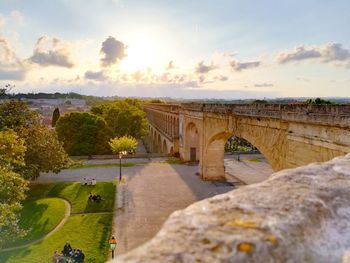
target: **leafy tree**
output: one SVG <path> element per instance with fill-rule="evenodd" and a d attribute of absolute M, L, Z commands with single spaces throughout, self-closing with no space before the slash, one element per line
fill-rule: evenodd
<path fill-rule="evenodd" d="M 25 103 L 21 101 L 11 101 L 0 104 L 0 131 L 6 129 L 12 129 L 16 131 L 23 127 L 27 127 L 38 122 L 39 121 L 37 113 L 31 111 Z"/>
<path fill-rule="evenodd" d="M 18 169 L 24 165 L 24 154 L 26 150 L 25 141 L 17 135 L 17 133 L 12 130 L 8 130 L 0 132 L 0 167 L 5 167 L 9 169 L 14 170 Z"/>
<path fill-rule="evenodd" d="M 334 103 L 328 100 L 326 100 L 319 98 L 315 98 L 317 99 L 309 99 L 304 102 L 307 104 L 312 104 L 316 105 L 329 104 L 327 105 L 331 104 L 335 104 Z"/>
<path fill-rule="evenodd" d="M 134 138 L 130 136 L 125 136 L 121 137 L 117 137 L 113 139 L 110 140 L 109 144 L 113 153 L 122 153 L 120 152 L 134 153 L 136 150 L 137 144 L 137 140 Z"/>
<path fill-rule="evenodd" d="M 111 131 L 108 127 L 106 121 L 100 117 L 90 113 L 73 112 L 61 116 L 57 122 L 55 127 L 58 137 L 63 143 L 65 149 L 69 155 L 81 155 L 104 154 L 110 153 L 110 149 L 107 141 L 112 137 Z"/>
<path fill-rule="evenodd" d="M 25 235 L 25 231 L 21 230 L 18 224 L 18 214 L 22 207 L 20 202 L 25 199 L 25 192 L 29 183 L 18 174 L 4 167 L 0 166 L 0 248 L 9 241 L 14 239 Z"/>
<path fill-rule="evenodd" d="M 148 102 L 153 103 L 164 103 L 162 100 L 158 99 L 152 99 Z"/>
<path fill-rule="evenodd" d="M 269 103 L 265 100 L 264 100 L 256 99 L 258 100 L 254 100 L 253 99 L 252 104 L 265 104 Z"/>
<path fill-rule="evenodd" d="M 100 105 L 92 108 L 91 112 L 104 118 L 112 131 L 114 137 L 120 137 L 126 135 L 131 136 L 138 139 L 146 135 L 148 131 L 148 123 L 146 119 L 145 114 L 141 107 L 141 103 L 137 100 L 127 99 L 128 100 L 121 101 L 107 102 Z"/>
<path fill-rule="evenodd" d="M 0 132 L 0 248 L 9 241 L 14 239 L 14 237 L 19 237 L 24 235 L 25 231 L 21 230 L 18 224 L 18 213 L 21 209 L 21 205 L 20 203 L 25 197 L 25 192 L 27 189 L 28 182 L 19 174 L 11 170 L 14 169 L 20 169 L 24 164 L 24 156 L 26 148 L 24 145 L 24 140 L 18 137 L 16 133 L 10 130 Z"/>
<path fill-rule="evenodd" d="M 39 176 L 40 172 L 47 172 L 52 171 L 56 173 L 60 171 L 64 167 L 65 167 L 69 160 L 68 156 L 64 149 L 62 143 L 58 139 L 56 132 L 42 125 L 33 125 L 27 128 L 22 129 L 20 133 L 22 138 L 24 138 L 26 147 L 27 149 L 24 157 L 25 165 L 20 171 L 25 178 L 35 179 Z"/>
<path fill-rule="evenodd" d="M 16 86 L 9 84 L 4 84 L 6 85 L 2 88 L 0 88 L 0 99 L 2 98 L 6 98 L 8 93 L 10 92 L 8 91 L 10 91 Z"/>
<path fill-rule="evenodd" d="M 51 126 L 54 127 L 55 127 L 56 123 L 60 116 L 60 113 L 59 108 L 55 108 L 54 112 L 53 113 Z"/>

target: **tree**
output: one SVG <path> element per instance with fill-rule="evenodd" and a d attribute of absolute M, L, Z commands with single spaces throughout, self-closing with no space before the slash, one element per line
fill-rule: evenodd
<path fill-rule="evenodd" d="M 64 149 L 62 143 L 58 139 L 56 132 L 42 125 L 33 125 L 29 127 L 21 130 L 20 135 L 25 141 L 25 145 L 27 149 L 24 156 L 25 166 L 21 169 L 20 173 L 26 178 L 35 179 L 40 175 L 40 172 L 47 172 L 52 171 L 57 173 L 64 167 L 65 167 L 69 160 L 68 156 Z"/>
<path fill-rule="evenodd" d="M 109 140 L 112 136 L 112 132 L 108 127 L 106 121 L 102 118 L 93 114 L 84 112 L 71 112 L 60 117 L 55 126 L 59 140 L 63 142 L 63 146 L 69 155 L 82 155 L 105 154 L 111 153 L 108 143 Z"/>
<path fill-rule="evenodd" d="M 2 98 L 6 98 L 8 93 L 10 92 L 8 91 L 10 91 L 16 86 L 9 84 L 4 84 L 6 85 L 2 88 L 0 88 L 0 99 Z"/>
<path fill-rule="evenodd" d="M 56 124 L 58 119 L 59 119 L 60 115 L 60 112 L 58 107 L 56 107 L 53 113 L 51 126 L 54 127 L 55 127 Z"/>
<path fill-rule="evenodd" d="M 137 140 L 134 138 L 130 136 L 125 136 L 121 137 L 117 137 L 113 139 L 110 140 L 109 144 L 113 153 L 122 153 L 120 152 L 134 153 L 136 150 L 137 144 Z"/>
<path fill-rule="evenodd" d="M 17 133 L 12 130 L 8 130 L 0 132 L 0 167 L 5 167 L 11 170 L 18 170 L 19 168 L 24 166 L 24 154 L 26 150 L 25 141 L 17 135 Z"/>
<path fill-rule="evenodd" d="M 146 135 L 148 131 L 148 123 L 145 116 L 145 113 L 142 109 L 141 103 L 137 100 L 127 99 L 128 100 L 121 101 L 107 102 L 100 105 L 92 108 L 91 111 L 93 113 L 104 118 L 109 126 L 113 133 L 113 137 L 120 137 L 126 135 L 131 136 L 138 139 Z"/>
<path fill-rule="evenodd" d="M 28 182 L 19 174 L 13 171 L 15 169 L 19 169 L 24 166 L 24 156 L 26 149 L 23 139 L 19 138 L 15 132 L 10 130 L 0 132 L 0 248 L 9 241 L 24 235 L 25 231 L 21 230 L 18 224 L 18 214 L 21 209 L 21 205 L 20 202 L 25 199 L 25 193 L 27 189 Z"/>
<path fill-rule="evenodd" d="M 0 248 L 9 241 L 14 239 L 25 235 L 25 231 L 21 230 L 18 224 L 18 214 L 22 207 L 20 202 L 25 199 L 25 192 L 28 188 L 28 182 L 24 179 L 18 174 L 4 167 L 0 166 Z"/>
<path fill-rule="evenodd" d="M 0 104 L 0 131 L 7 129 L 12 129 L 16 131 L 23 127 L 27 127 L 31 125 L 39 122 L 38 114 L 30 110 L 25 102 L 19 101 L 11 101 Z"/>
<path fill-rule="evenodd" d="M 326 104 L 335 104 L 331 102 L 332 101 L 321 99 L 322 98 L 317 98 L 315 99 L 309 99 L 304 102 L 307 104 L 319 105 Z"/>

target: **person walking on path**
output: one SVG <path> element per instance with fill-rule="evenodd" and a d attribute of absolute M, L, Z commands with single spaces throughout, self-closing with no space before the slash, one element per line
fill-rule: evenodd
<path fill-rule="evenodd" d="M 112 255 L 112 259 L 114 259 L 114 251 L 116 247 L 117 241 L 113 235 L 109 241 L 110 246 Z"/>

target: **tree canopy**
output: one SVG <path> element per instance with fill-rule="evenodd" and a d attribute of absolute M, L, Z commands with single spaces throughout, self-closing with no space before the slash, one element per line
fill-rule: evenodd
<path fill-rule="evenodd" d="M 52 171 L 57 173 L 68 163 L 69 159 L 67 154 L 64 149 L 62 143 L 58 139 L 56 132 L 42 125 L 33 125 L 25 129 L 21 130 L 20 135 L 25 140 L 25 144 L 27 149 L 24 156 L 25 166 L 21 170 L 21 172 L 25 178 L 35 179 L 39 176 L 40 172 L 47 172 Z"/>
<path fill-rule="evenodd" d="M 124 136 L 119 138 L 117 137 L 115 138 L 110 140 L 109 144 L 113 153 L 120 153 L 124 152 L 129 153 L 134 153 L 136 150 L 137 144 L 137 140 L 134 138 L 130 136 Z"/>
<path fill-rule="evenodd" d="M 12 170 L 17 170 L 25 165 L 24 158 L 25 152 L 26 150 L 25 141 L 17 135 L 17 133 L 12 130 L 0 131 L 0 166 Z"/>
<path fill-rule="evenodd" d="M 44 126 L 40 125 L 37 114 L 31 111 L 24 102 L 16 101 L 11 101 L 0 104 L 0 247 L 8 241 L 26 234 L 18 225 L 18 214 L 21 209 L 21 201 L 25 199 L 25 193 L 27 189 L 28 181 L 24 179 L 33 179 L 39 176 L 40 172 L 46 172 L 51 171 L 58 172 L 68 161 L 68 157 L 59 141 L 55 132 Z"/>
<path fill-rule="evenodd" d="M 139 139 L 146 135 L 148 130 L 148 123 L 145 116 L 145 113 L 142 109 L 140 100 L 130 99 L 120 101 L 106 102 L 92 108 L 91 112 L 105 119 L 105 120 L 112 131 L 114 137 L 119 137 L 127 135 Z"/>
<path fill-rule="evenodd" d="M 307 104 L 321 105 L 324 104 L 334 104 L 334 103 L 328 100 L 326 100 L 319 98 L 315 98 L 317 99 L 309 99 L 304 102 Z"/>
<path fill-rule="evenodd" d="M 107 141 L 112 137 L 112 133 L 106 122 L 102 117 L 86 112 L 73 112 L 61 116 L 57 122 L 55 128 L 59 139 L 63 142 L 63 146 L 69 155 L 82 155 L 105 154 L 110 153 L 110 149 Z"/>
<path fill-rule="evenodd" d="M 27 127 L 31 125 L 39 122 L 38 114 L 32 111 L 28 108 L 27 104 L 21 101 L 10 101 L 5 103 L 0 104 L 0 131 L 5 129 L 9 129 L 18 130 L 23 127 Z"/>
<path fill-rule="evenodd" d="M 24 145 L 24 140 L 18 137 L 16 133 L 10 129 L 6 131 L 0 131 L 0 248 L 7 242 L 15 237 L 23 236 L 25 233 L 18 225 L 18 213 L 21 209 L 21 205 L 20 203 L 25 197 L 25 193 L 27 189 L 28 182 L 19 174 L 13 171 L 12 169 L 21 169 L 24 165 L 24 157 L 26 149 Z"/>
<path fill-rule="evenodd" d="M 55 111 L 54 109 L 52 119 L 51 126 L 54 127 L 55 127 L 56 124 L 58 119 L 59 119 L 60 115 L 60 113 L 59 108 L 55 108 Z"/>

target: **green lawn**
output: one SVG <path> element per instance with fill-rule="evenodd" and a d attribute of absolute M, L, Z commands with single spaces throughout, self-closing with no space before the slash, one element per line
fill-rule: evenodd
<path fill-rule="evenodd" d="M 52 256 L 55 250 L 61 251 L 66 241 L 70 242 L 73 248 L 81 248 L 85 254 L 85 262 L 106 262 L 108 255 L 108 240 L 111 234 L 115 193 L 115 182 L 98 182 L 96 186 L 83 186 L 79 183 L 64 183 L 36 185 L 32 185 L 22 213 L 21 224 L 23 226 L 27 225 L 33 226 L 27 237 L 20 243 L 42 237 L 59 223 L 64 215 L 65 205 L 59 198 L 65 199 L 71 203 L 72 207 L 72 213 L 80 213 L 78 214 L 72 214 L 62 228 L 40 242 L 26 248 L 7 252 L 0 252 L 0 262 L 8 263 L 25 262 L 31 263 L 44 262 L 52 262 Z M 101 195 L 104 200 L 99 203 L 90 203 L 88 200 L 89 191 Z M 106 212 L 102 214 L 97 214 L 101 212 Z"/>
<path fill-rule="evenodd" d="M 26 201 L 23 205 L 23 209 L 21 213 L 20 224 L 21 228 L 27 230 L 27 234 L 24 238 L 17 240 L 13 243 L 7 247 L 24 244 L 38 239 L 44 236 L 58 225 L 63 218 L 65 213 L 66 207 L 65 203 L 61 199 L 55 198 L 45 198 L 33 201 Z"/>
<path fill-rule="evenodd" d="M 0 262 L 7 263 L 43 263 L 52 263 L 52 256 L 55 250 L 61 251 L 66 241 L 70 242 L 73 248 L 78 248 L 82 249 L 85 255 L 85 262 L 103 263 L 107 260 L 109 247 L 108 240 L 111 234 L 112 220 L 112 214 L 105 214 L 89 215 L 72 215 L 63 227 L 52 235 L 41 242 L 27 248 L 22 249 L 9 252 L 4 252 L 0 253 Z"/>
<path fill-rule="evenodd" d="M 72 205 L 72 213 L 111 212 L 113 211 L 115 195 L 116 186 L 114 182 L 99 182 L 94 186 L 83 186 L 78 182 L 74 183 L 60 183 L 53 186 L 48 193 L 48 196 L 55 197 L 60 197 L 65 199 L 69 201 Z M 100 194 L 104 200 L 98 203 L 92 202 L 88 200 L 89 194 L 90 192 L 94 194 Z"/>
<path fill-rule="evenodd" d="M 242 161 L 254 162 L 259 163 L 261 162 L 261 160 L 254 158 L 241 158 Z"/>
<path fill-rule="evenodd" d="M 84 164 L 76 164 L 72 165 L 67 169 L 76 169 L 91 168 L 108 167 L 120 167 L 120 164 L 118 163 L 114 163 L 96 164 L 86 164 L 82 163 Z M 136 165 L 136 163 L 123 163 L 122 162 L 121 167 L 132 167 Z"/>

